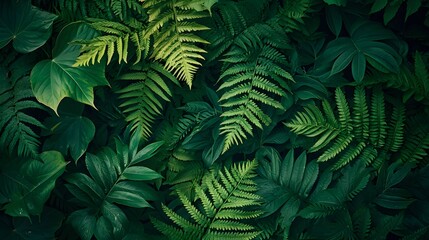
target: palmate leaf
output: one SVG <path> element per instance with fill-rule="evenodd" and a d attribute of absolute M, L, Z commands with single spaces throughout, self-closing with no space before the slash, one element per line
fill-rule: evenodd
<path fill-rule="evenodd" d="M 74 196 L 79 203 L 86 208 L 75 211 L 70 215 L 67 221 L 76 229 L 82 239 L 91 239 L 94 234 L 97 239 L 113 238 L 122 236 L 126 233 L 125 229 L 128 223 L 127 216 L 116 204 L 122 205 L 135 208 L 142 208 L 151 207 L 147 200 L 155 200 L 157 197 L 153 189 L 143 181 L 152 180 L 162 178 L 162 176 L 153 170 L 144 166 L 138 164 L 152 157 L 164 142 L 157 142 L 150 144 L 139 150 L 140 138 L 141 132 L 135 132 L 131 138 L 129 145 L 124 144 L 121 140 L 116 139 L 116 151 L 110 148 L 105 148 L 101 150 L 96 154 L 87 153 L 85 160 L 89 175 L 82 173 L 73 173 L 65 178 L 67 182 L 66 187 Z"/>
<path fill-rule="evenodd" d="M 346 26 L 351 37 L 340 37 L 328 43 L 325 50 L 315 64 L 319 66 L 325 65 L 332 62 L 331 76 L 340 72 L 341 72 L 351 64 L 351 69 L 354 80 L 358 83 L 362 82 L 366 69 L 366 62 L 378 70 L 386 73 L 391 72 L 397 72 L 401 63 L 402 59 L 399 53 L 392 46 L 382 41 L 395 39 L 395 35 L 377 23 L 363 20 L 356 20 L 351 24 Z"/>
<path fill-rule="evenodd" d="M 0 1 L 0 48 L 5 47 L 9 42 L 13 41 L 13 46 L 18 52 L 25 53 L 31 52 L 44 45 L 51 35 L 53 22 L 57 17 L 56 15 L 39 9 L 32 5 L 30 0 L 22 0 L 18 1 Z"/>
<path fill-rule="evenodd" d="M 179 198 L 190 217 L 190 218 L 185 217 L 178 214 L 167 206 L 163 205 L 163 210 L 174 225 L 163 222 L 153 217 L 152 222 L 156 228 L 170 239 L 230 239 L 254 239 L 259 233 L 253 225 L 243 222 L 247 219 L 254 219 L 262 213 L 259 211 L 244 209 L 259 205 L 260 197 L 256 193 L 256 185 L 253 179 L 256 176 L 255 171 L 258 163 L 254 160 L 233 165 L 230 169 L 225 168 L 223 171 L 218 172 L 219 176 L 215 177 L 215 172 L 209 172 L 204 176 L 202 186 L 196 184 L 195 189 L 198 201 L 203 206 L 200 208 L 193 203 L 182 193 L 178 192 Z M 207 188 L 206 192 L 203 187 Z"/>
<path fill-rule="evenodd" d="M 65 157 L 70 151 L 70 155 L 76 163 L 80 157 L 84 154 L 89 144 L 93 138 L 95 134 L 95 127 L 91 120 L 85 117 L 81 117 L 67 116 L 69 117 L 52 118 L 48 120 L 50 129 L 52 133 L 50 137 L 45 140 L 44 145 L 44 149 L 50 150 L 54 149 L 61 152 Z"/>
<path fill-rule="evenodd" d="M 168 0 L 164 1 L 152 0 L 147 0 L 143 3 L 144 8 L 148 9 L 149 19 L 149 25 L 144 37 L 147 38 L 152 36 L 154 40 L 153 45 L 154 49 L 151 58 L 165 62 L 165 68 L 170 71 L 180 80 L 185 81 L 188 86 L 191 87 L 194 76 L 204 58 L 202 54 L 207 52 L 196 44 L 207 44 L 210 43 L 195 34 L 196 32 L 201 31 L 208 30 L 207 27 L 196 22 L 195 19 L 207 17 L 207 13 L 193 10 L 190 5 L 191 2 L 186 0 Z"/>
<path fill-rule="evenodd" d="M 94 107 L 94 97 L 93 88 L 97 86 L 109 85 L 104 75 L 105 64 L 98 64 L 86 67 L 72 67 L 80 52 L 80 47 L 76 45 L 70 44 L 73 40 L 88 39 L 94 37 L 97 33 L 87 25 L 80 23 L 73 23 L 68 25 L 60 32 L 53 50 L 53 60 L 44 60 L 38 63 L 32 70 L 30 78 L 33 91 L 38 101 L 51 108 L 56 112 L 59 104 L 64 97 L 69 97 L 77 101 Z"/>
<path fill-rule="evenodd" d="M 259 169 L 260 177 L 256 181 L 259 186 L 258 193 L 264 200 L 262 207 L 266 216 L 279 211 L 281 220 L 280 224 L 284 231 L 284 236 L 288 236 L 290 228 L 299 211 L 305 204 L 306 199 L 308 199 L 319 176 L 319 169 L 318 164 L 314 161 L 307 163 L 306 153 L 304 152 L 295 159 L 294 154 L 294 150 L 290 150 L 282 161 L 277 151 L 272 148 L 262 148 L 256 154 L 257 159 L 259 159 L 260 165 Z M 326 184 L 326 180 L 321 180 L 319 183 Z M 269 161 L 263 160 L 262 158 L 268 159 Z M 326 175 L 325 178 L 331 178 Z M 320 185 L 318 188 L 322 188 Z"/>
<path fill-rule="evenodd" d="M 16 159 L 13 161 L 8 162 L 1 168 L 0 177 L 1 182 L 0 189 L 1 195 L 8 196 L 8 198 L 2 207 L 6 214 L 15 217 L 30 217 L 30 215 L 40 215 L 44 205 L 47 200 L 48 199 L 58 177 L 62 175 L 65 169 L 66 163 L 61 153 L 54 151 L 47 151 L 40 154 L 40 159 Z"/>

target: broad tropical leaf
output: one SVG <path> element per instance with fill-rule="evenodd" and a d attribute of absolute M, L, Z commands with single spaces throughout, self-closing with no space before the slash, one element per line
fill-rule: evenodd
<path fill-rule="evenodd" d="M 52 135 L 44 141 L 44 149 L 49 150 L 56 150 L 61 152 L 65 157 L 69 153 L 75 162 L 84 154 L 89 144 L 93 138 L 95 134 L 95 127 L 91 120 L 85 117 L 78 116 L 80 117 L 67 116 L 69 117 L 52 118 L 50 122 L 50 131 Z"/>
<path fill-rule="evenodd" d="M 33 91 L 38 101 L 51 108 L 56 112 L 59 104 L 64 97 L 69 97 L 79 102 L 95 107 L 94 102 L 94 98 L 93 87 L 99 86 L 108 85 L 104 71 L 105 67 L 103 63 L 84 67 L 72 67 L 80 53 L 80 46 L 72 44 L 74 40 L 88 39 L 97 35 L 96 31 L 92 29 L 87 25 L 80 23 L 74 23 L 65 27 L 60 33 L 52 52 L 53 60 L 44 60 L 38 63 L 32 70 L 30 78 Z"/>
<path fill-rule="evenodd" d="M 151 207 L 147 200 L 156 200 L 157 197 L 153 189 L 144 181 L 162 178 L 160 174 L 149 168 L 138 164 L 152 157 L 164 142 L 157 142 L 150 144 L 139 151 L 140 137 L 140 132 L 135 132 L 130 141 L 129 145 L 125 144 L 119 139 L 116 140 L 116 149 L 106 148 L 101 150 L 96 154 L 87 153 L 85 160 L 89 175 L 80 172 L 71 174 L 65 178 L 67 182 L 66 187 L 74 196 L 79 203 L 86 208 L 75 211 L 69 216 L 67 221 L 78 231 L 82 239 L 90 239 L 94 236 L 99 239 L 109 239 L 124 236 L 128 220 L 124 212 L 116 204 L 137 208 L 142 208 Z"/>
<path fill-rule="evenodd" d="M 32 5 L 30 0 L 20 0 L 18 1 L 10 0 L 0 2 L 0 49 L 6 46 L 9 42 L 13 41 L 13 46 L 18 52 L 25 53 L 31 52 L 45 44 L 51 35 L 53 22 L 57 17 L 56 15 L 42 10 Z"/>
<path fill-rule="evenodd" d="M 55 183 L 58 177 L 62 175 L 65 169 L 66 163 L 61 153 L 54 151 L 47 151 L 40 154 L 40 159 L 16 159 L 15 161 L 11 161 L 1 168 L 0 177 L 1 181 L 0 190 L 1 194 L 8 197 L 8 198 L 2 207 L 6 214 L 15 217 L 28 217 L 31 215 L 41 215 L 45 203 L 49 197 L 51 192 L 55 186 Z"/>

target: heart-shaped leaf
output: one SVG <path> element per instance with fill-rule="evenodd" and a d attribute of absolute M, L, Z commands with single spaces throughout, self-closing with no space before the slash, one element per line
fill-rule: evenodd
<path fill-rule="evenodd" d="M 56 44 L 53 50 L 53 60 L 44 60 L 38 63 L 32 70 L 30 78 L 34 94 L 38 101 L 51 108 L 56 112 L 59 104 L 64 97 L 69 97 L 79 102 L 95 107 L 93 102 L 94 98 L 93 88 L 97 86 L 108 85 L 105 75 L 105 64 L 103 63 L 87 66 L 73 67 L 74 64 L 80 52 L 80 47 L 71 43 L 76 40 L 90 39 L 96 36 L 97 32 L 84 23 L 72 23 L 64 28 L 60 33 L 57 39 Z"/>
<path fill-rule="evenodd" d="M 33 51 L 43 45 L 44 45 L 51 35 L 52 31 L 52 25 L 57 16 L 51 13 L 43 11 L 31 5 L 31 0 L 22 0 L 18 1 L 14 0 L 8 0 L 6 1 L 0 1 L 0 48 L 6 46 L 9 42 L 13 41 L 13 46 L 18 52 L 25 53 Z"/>

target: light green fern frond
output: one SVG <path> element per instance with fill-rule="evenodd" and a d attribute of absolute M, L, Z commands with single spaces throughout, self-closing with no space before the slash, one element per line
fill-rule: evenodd
<path fill-rule="evenodd" d="M 146 38 L 153 36 L 153 51 L 151 58 L 165 62 L 165 68 L 173 73 L 178 79 L 186 82 L 191 88 L 194 75 L 201 64 L 200 61 L 205 59 L 202 55 L 206 51 L 197 45 L 202 44 L 210 43 L 195 34 L 196 32 L 201 31 L 208 30 L 207 27 L 196 22 L 197 19 L 203 18 L 209 15 L 205 12 L 199 12 L 189 7 L 190 1 L 182 0 L 168 0 L 164 1 L 152 0 L 145 0 L 144 7 L 148 9 L 149 19 L 149 25 L 147 31 L 144 36 Z"/>
<path fill-rule="evenodd" d="M 254 226 L 245 222 L 244 220 L 257 218 L 262 212 L 244 208 L 242 207 L 250 208 L 259 205 L 260 197 L 255 193 L 257 188 L 256 183 L 252 180 L 256 175 L 255 171 L 258 163 L 254 160 L 233 165 L 230 169 L 225 168 L 223 171 L 219 171 L 219 176 L 215 176 L 214 172 L 209 172 L 203 179 L 202 185 L 196 185 L 195 189 L 197 196 L 197 202 L 201 203 L 201 207 L 192 202 L 183 194 L 179 190 L 178 194 L 179 198 L 190 217 L 186 218 L 176 213 L 168 207 L 163 205 L 163 210 L 174 225 L 165 223 L 153 217 L 152 221 L 156 228 L 170 239 L 181 239 L 185 240 L 194 239 L 254 239 L 259 233 Z M 207 192 L 203 189 L 207 188 Z"/>
<path fill-rule="evenodd" d="M 221 74 L 220 79 L 222 83 L 218 90 L 223 92 L 220 101 L 222 106 L 226 109 L 221 115 L 224 119 L 221 124 L 220 132 L 226 136 L 223 152 L 227 151 L 232 145 L 242 143 L 245 138 L 249 135 L 253 135 L 253 126 L 262 129 L 264 125 L 268 125 L 271 121 L 270 117 L 262 110 L 262 106 L 266 106 L 278 109 L 283 109 L 283 107 L 278 99 L 286 95 L 289 90 L 288 83 L 293 81 L 292 77 L 283 67 L 286 63 L 286 58 L 280 51 L 268 44 L 260 46 L 256 46 L 252 43 L 248 43 L 256 48 L 236 47 L 229 51 L 225 56 L 225 71 Z"/>
<path fill-rule="evenodd" d="M 126 120 L 131 124 L 133 130 L 141 127 L 143 135 L 146 139 L 150 137 L 152 132 L 152 125 L 156 117 L 162 113 L 163 103 L 170 100 L 172 93 L 168 85 L 167 80 L 171 81 L 174 83 L 178 84 L 177 79 L 161 65 L 155 62 L 136 64 L 130 68 L 130 71 L 122 75 L 117 79 L 121 80 L 134 81 L 127 86 L 117 91 L 121 95 L 118 97 L 125 100 L 120 106 L 126 116 Z"/>
<path fill-rule="evenodd" d="M 109 64 L 115 53 L 118 55 L 118 62 L 128 62 L 129 49 L 131 49 L 130 42 L 134 46 L 136 58 L 135 63 L 139 62 L 144 55 L 146 55 L 149 48 L 149 41 L 143 37 L 143 28 L 142 24 L 136 28 L 132 28 L 124 24 L 118 22 L 101 19 L 96 19 L 86 18 L 90 26 L 96 30 L 104 34 L 104 35 L 96 37 L 92 39 L 83 41 L 77 41 L 76 43 L 81 45 L 81 55 L 78 57 L 74 66 L 85 66 L 91 64 L 99 63 L 104 58 L 102 57 L 107 56 L 107 64 Z"/>
<path fill-rule="evenodd" d="M 353 129 L 349 106 L 345 96 L 343 92 L 340 88 L 337 88 L 335 92 L 335 98 L 339 115 L 339 120 L 341 127 L 347 131 L 347 132 L 351 132 Z"/>

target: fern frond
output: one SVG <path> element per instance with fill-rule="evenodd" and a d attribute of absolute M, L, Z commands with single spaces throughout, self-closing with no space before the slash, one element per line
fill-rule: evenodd
<path fill-rule="evenodd" d="M 403 99 L 404 103 L 412 97 L 418 101 L 423 101 L 427 102 L 429 98 L 429 76 L 428 69 L 423 58 L 421 53 L 416 52 L 414 58 L 414 66 L 403 65 L 396 74 L 390 73 L 389 74 L 378 72 L 374 72 L 366 78 L 366 82 L 370 84 L 375 83 L 385 83 L 389 87 L 395 88 L 400 90 L 404 92 Z"/>
<path fill-rule="evenodd" d="M 143 50 L 144 51 L 149 49 L 149 40 L 142 37 L 143 25 L 135 26 L 132 28 L 124 24 L 118 22 L 92 18 L 86 18 L 90 26 L 96 30 L 104 34 L 105 35 L 95 37 L 89 40 L 81 41 L 76 41 L 75 43 L 81 45 L 81 53 L 73 66 L 86 66 L 90 64 L 100 63 L 104 56 L 107 56 L 107 65 L 111 62 L 113 55 L 117 53 L 119 63 L 123 62 L 128 63 L 129 48 L 131 50 L 130 41 L 133 45 L 136 52 L 136 57 L 135 64 L 141 60 Z"/>
<path fill-rule="evenodd" d="M 145 34 L 145 38 L 152 36 L 154 40 L 153 45 L 154 49 L 151 57 L 155 60 L 160 60 L 165 61 L 165 68 L 170 71 L 180 80 L 184 81 L 191 88 L 194 75 L 201 64 L 200 61 L 205 59 L 202 55 L 205 51 L 196 44 L 207 44 L 210 43 L 195 34 L 197 32 L 209 29 L 205 26 L 191 20 L 203 18 L 209 16 L 204 12 L 198 12 L 192 9 L 188 5 L 189 1 L 183 0 L 166 0 L 168 1 L 146 0 L 143 6 L 148 9 L 149 19 L 149 26 Z"/>
<path fill-rule="evenodd" d="M 219 100 L 226 109 L 221 115 L 224 119 L 221 124 L 221 134 L 225 134 L 225 143 L 223 152 L 227 151 L 232 145 L 241 144 L 248 135 L 253 135 L 253 125 L 262 130 L 263 125 L 268 125 L 271 121 L 270 117 L 263 112 L 261 106 L 267 106 L 279 109 L 283 109 L 283 107 L 277 98 L 285 96 L 288 90 L 287 81 L 293 81 L 292 76 L 286 71 L 281 68 L 286 63 L 286 59 L 279 50 L 269 45 L 263 45 L 262 47 L 254 49 L 249 49 L 237 46 L 225 55 L 226 69 L 219 78 L 224 81 L 217 91 L 225 91 Z"/>
<path fill-rule="evenodd" d="M 353 136 L 351 135 L 340 135 L 331 146 L 327 150 L 323 152 L 323 154 L 319 156 L 318 161 L 319 162 L 325 162 L 333 158 L 347 148 L 352 141 L 353 140 Z"/>
<path fill-rule="evenodd" d="M 426 115 L 423 114 L 410 118 L 407 124 L 407 132 L 405 136 L 406 141 L 404 143 L 403 147 L 399 150 L 400 155 L 399 159 L 403 162 L 410 162 L 415 163 L 420 162 L 428 155 L 427 150 L 429 150 L 429 128 L 426 123 Z"/>
<path fill-rule="evenodd" d="M 221 181 L 215 176 L 214 172 L 210 172 L 203 177 L 203 186 L 208 186 L 209 195 L 204 191 L 202 186 L 197 185 L 195 188 L 197 196 L 197 200 L 201 201 L 203 208 L 201 210 L 196 206 L 183 194 L 178 192 L 179 197 L 191 219 L 186 219 L 164 205 L 163 209 L 166 214 L 175 225 L 175 227 L 164 223 L 158 220 L 152 221 L 155 227 L 161 232 L 172 239 L 176 239 L 175 233 L 183 233 L 190 239 L 253 239 L 260 233 L 255 227 L 242 221 L 248 219 L 253 219 L 259 216 L 262 212 L 258 211 L 244 210 L 242 206 L 251 207 L 259 205 L 260 196 L 255 194 L 256 188 L 256 183 L 252 180 L 256 176 L 255 171 L 258 163 L 255 160 L 233 165 L 230 169 L 226 168 L 218 174 L 222 174 Z"/>
<path fill-rule="evenodd" d="M 335 164 L 332 168 L 333 170 L 337 170 L 341 168 L 346 165 L 358 156 L 362 152 L 366 145 L 364 142 L 360 142 L 355 146 L 351 146 L 347 148 L 347 149 Z"/>
<path fill-rule="evenodd" d="M 385 109 L 384 96 L 380 88 L 375 88 L 372 95 L 372 99 L 370 119 L 370 140 L 373 145 L 378 148 L 383 147 L 384 145 L 386 134 L 387 125 L 385 121 Z"/>
<path fill-rule="evenodd" d="M 338 118 L 334 113 L 329 103 L 325 99 L 322 103 L 324 113 L 317 107 L 313 105 L 305 107 L 304 111 L 296 113 L 295 118 L 290 122 L 285 124 L 294 133 L 305 136 L 315 138 L 316 142 L 309 150 L 312 152 L 323 151 L 318 158 L 318 162 L 326 162 L 332 159 L 336 160 L 331 169 L 337 170 L 343 167 L 355 159 L 368 165 L 376 161 L 374 165 L 381 164 L 386 159 L 378 157 L 378 150 L 389 151 L 397 151 L 403 142 L 405 111 L 403 104 L 393 108 L 392 116 L 388 126 L 386 123 L 384 95 L 380 88 L 374 88 L 369 111 L 365 91 L 362 87 L 355 88 L 352 109 L 352 114 L 345 95 L 341 89 L 337 87 L 335 96 Z"/>
<path fill-rule="evenodd" d="M 392 116 L 389 122 L 389 130 L 387 135 L 386 142 L 385 146 L 388 151 L 397 152 L 402 145 L 404 141 L 405 121 L 405 107 L 402 103 L 394 107 L 392 114 Z"/>
<path fill-rule="evenodd" d="M 34 56 L 23 56 L 20 58 L 12 59 L 10 63 L 8 59 L 2 59 L 5 66 L 10 72 L 10 78 L 5 78 L 5 83 L 0 86 L 0 110 L 1 114 L 0 123 L 0 145 L 5 147 L 11 155 L 17 154 L 19 156 L 36 156 L 39 152 L 39 136 L 34 129 L 42 129 L 46 127 L 36 118 L 29 113 L 29 109 L 44 109 L 43 106 L 36 101 L 30 86 L 29 75 L 32 65 L 28 64 Z M 17 56 L 11 55 L 12 58 Z"/>
<path fill-rule="evenodd" d="M 315 137 L 323 134 L 319 139 L 310 149 L 311 152 L 317 151 L 330 143 L 330 141 L 337 137 L 340 132 L 340 129 L 336 120 L 329 120 L 329 121 L 325 118 L 317 107 L 313 105 L 308 105 L 310 106 L 305 107 L 304 112 L 299 112 L 293 121 L 286 123 L 287 127 L 291 128 L 292 131 L 297 134 L 301 134 L 310 137 Z M 331 114 L 332 109 L 330 107 L 325 110 L 325 113 Z M 329 106 L 329 104 L 325 103 L 325 107 Z"/>
<path fill-rule="evenodd" d="M 166 81 L 167 79 L 177 84 L 177 81 L 173 75 L 167 71 L 158 63 L 154 62 L 135 65 L 129 69 L 132 70 L 118 77 L 118 80 L 137 81 L 128 85 L 128 86 L 117 91 L 120 94 L 119 99 L 126 99 L 120 106 L 126 115 L 126 119 L 131 125 L 133 130 L 139 127 L 142 131 L 143 137 L 147 139 L 152 135 L 152 125 L 156 117 L 162 113 L 163 106 L 163 102 L 170 101 L 172 93 Z"/>
<path fill-rule="evenodd" d="M 339 120 L 341 127 L 347 131 L 347 132 L 351 132 L 353 129 L 349 106 L 344 94 L 340 88 L 337 88 L 335 92 L 335 98 L 339 115 Z"/>
<path fill-rule="evenodd" d="M 284 28 L 286 32 L 290 32 L 296 30 L 302 30 L 304 19 L 309 16 L 306 14 L 310 11 L 314 1 L 306 0 L 289 0 L 284 2 L 284 6 L 280 9 L 279 13 L 276 17 L 280 25 Z"/>
<path fill-rule="evenodd" d="M 354 93 L 353 116 L 353 125 L 355 129 L 355 132 L 357 140 L 361 142 L 366 141 L 369 136 L 369 114 L 367 105 L 366 100 L 365 92 L 363 88 L 361 87 L 357 87 L 359 88 L 356 88 Z"/>

